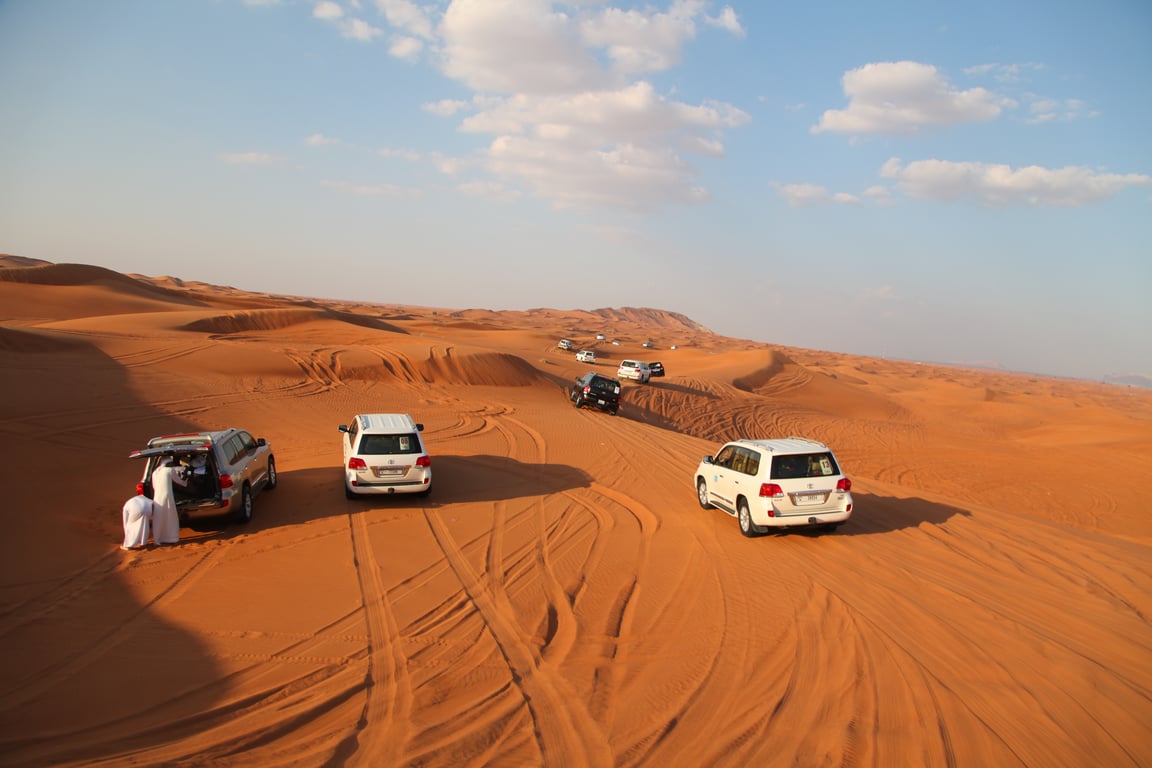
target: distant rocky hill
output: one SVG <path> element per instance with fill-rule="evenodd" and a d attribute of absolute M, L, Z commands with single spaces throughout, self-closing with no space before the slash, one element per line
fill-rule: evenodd
<path fill-rule="evenodd" d="M 1143 388 L 1152 388 L 1152 376 L 1137 374 L 1112 374 L 1104 377 L 1102 382 L 1115 385 L 1136 387 Z"/>

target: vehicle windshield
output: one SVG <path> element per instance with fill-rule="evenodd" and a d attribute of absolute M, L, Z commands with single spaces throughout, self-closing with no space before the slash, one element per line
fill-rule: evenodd
<path fill-rule="evenodd" d="M 384 435 L 366 434 L 361 436 L 358 454 L 363 455 L 382 455 L 420 453 L 420 444 L 415 434 L 392 434 Z"/>
<path fill-rule="evenodd" d="M 774 457 L 772 462 L 771 475 L 772 479 L 792 479 L 822 477 L 841 474 L 832 454 L 827 452 L 787 455 Z"/>
<path fill-rule="evenodd" d="M 591 387 L 594 391 L 601 392 L 614 393 L 616 390 L 616 385 L 614 381 L 602 378 L 594 378 L 589 383 Z"/>

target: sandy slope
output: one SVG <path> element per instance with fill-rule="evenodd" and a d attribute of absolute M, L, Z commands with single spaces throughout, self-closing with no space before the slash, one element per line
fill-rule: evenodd
<path fill-rule="evenodd" d="M 306 301 L 70 265 L 35 264 L 0 270 L 0 425 L 3 429 L 4 555 L 0 560 L 0 762 L 4 765 L 357 765 L 748 766 L 753 765 L 1152 766 L 1152 528 L 1143 495 L 1152 485 L 1152 393 L 1071 381 L 956 369 L 776 347 L 714 336 L 681 317 L 642 311 L 492 313 Z M 241 425 L 273 443 L 281 487 L 256 499 L 256 519 L 247 527 L 210 523 L 184 529 L 179 547 L 129 554 L 119 551 L 119 509 L 138 477 L 126 454 L 157 433 Z M 745 540 L 726 514 L 698 508 L 689 477 L 699 458 L 729 436 L 805 434 L 830 442 L 854 480 L 857 514 L 835 535 L 794 534 Z M 434 454 L 435 489 L 427 500 L 347 501 L 340 490 L 338 426 L 359 410 L 416 414 Z M 623 356 L 664 360 L 670 376 L 650 386 L 627 384 L 622 417 L 571 408 L 563 388 L 587 367 L 553 348 L 559 335 L 590 344 L 599 329 L 626 342 L 597 345 L 607 371 Z"/>

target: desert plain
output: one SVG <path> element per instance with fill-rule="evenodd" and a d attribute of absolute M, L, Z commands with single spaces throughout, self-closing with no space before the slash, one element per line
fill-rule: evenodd
<path fill-rule="evenodd" d="M 674 312 L 638 308 L 510 311 L 418 307 L 267 294 L 167 277 L 122 274 L 94 266 L 2 257 L 0 266 L 0 459 L 4 546 L 0 575 L 0 766 L 226 765 L 230 766 L 1152 766 L 1152 391 L 1077 380 L 848 355 L 720 336 Z M 121 506 L 133 493 L 142 468 L 127 455 L 157 434 L 241 427 L 273 445 L 279 487 L 256 497 L 252 522 L 202 521 L 183 527 L 179 546 L 122 552 Z M 700 458 L 731 438 L 803 435 L 828 443 L 853 481 L 854 516 L 834 534 L 796 532 L 744 539 L 732 517 L 697 504 L 691 476 Z M 435 478 L 429 497 L 344 498 L 338 426 L 359 412 L 408 412 L 424 425 Z M 620 416 L 571 407 L 567 387 L 589 367 L 555 346 L 561 336 L 599 353 L 595 370 L 613 374 L 620 358 L 661 359 L 669 375 L 645 385 L 626 382 Z"/>

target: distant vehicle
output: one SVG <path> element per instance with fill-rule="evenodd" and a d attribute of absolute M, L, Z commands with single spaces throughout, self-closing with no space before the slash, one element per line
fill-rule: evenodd
<path fill-rule="evenodd" d="M 340 425 L 338 429 L 342 433 L 344 485 L 345 496 L 352 499 L 362 495 L 373 495 L 413 493 L 423 495 L 430 494 L 432 477 L 431 458 L 425 447 L 420 434 L 424 428 L 424 424 L 416 423 L 409 414 L 357 414 L 348 425 Z"/>
<path fill-rule="evenodd" d="M 650 348 L 654 348 L 654 343 L 650 340 L 643 342 L 642 347 L 652 349 Z"/>
<path fill-rule="evenodd" d="M 665 371 L 663 363 L 658 361 L 648 363 L 651 377 L 665 377 Z"/>
<path fill-rule="evenodd" d="M 616 346 L 620 346 L 622 342 L 618 339 L 613 339 L 611 343 Z"/>
<path fill-rule="evenodd" d="M 589 372 L 576 379 L 570 393 L 570 399 L 577 409 L 586 406 L 597 408 L 612 415 L 618 415 L 620 404 L 621 383 L 617 380 L 593 372 Z"/>
<path fill-rule="evenodd" d="M 652 375 L 647 363 L 634 360 L 622 360 L 618 368 L 617 374 L 617 378 L 622 379 L 630 379 L 642 383 L 647 383 Z"/>
<path fill-rule="evenodd" d="M 590 350 L 581 350 L 576 353 L 576 360 L 579 362 L 592 363 L 596 363 L 596 356 L 594 351 Z"/>
<path fill-rule="evenodd" d="M 705 456 L 696 469 L 693 478 L 701 508 L 716 507 L 737 518 L 743 536 L 753 537 L 772 528 L 807 527 L 832 531 L 849 518 L 853 508 L 850 479 L 843 474 L 831 450 L 824 443 L 799 437 L 784 439 L 742 439 L 727 443 L 713 456 Z"/>
<path fill-rule="evenodd" d="M 602 341 L 606 340 L 606 335 L 602 333 L 600 333 L 596 335 L 596 340 L 598 341 Z"/>
<path fill-rule="evenodd" d="M 571 340 L 565 338 L 558 341 L 557 347 L 562 350 L 573 350 L 575 345 Z"/>
<path fill-rule="evenodd" d="M 142 480 L 137 485 L 137 492 L 152 498 L 151 474 L 165 455 L 172 455 L 184 472 L 186 486 L 174 484 L 173 492 L 178 514 L 182 523 L 191 518 L 218 515 L 230 515 L 235 522 L 246 523 L 252 519 L 252 500 L 261 491 L 275 489 L 278 480 L 275 462 L 271 447 L 264 438 L 254 439 L 248 431 L 231 428 L 227 430 L 166 435 L 150 439 L 146 448 L 131 452 L 128 457 L 146 459 Z"/>
<path fill-rule="evenodd" d="M 678 345 L 671 345 L 670 348 L 670 350 L 676 350 L 678 349 Z"/>

